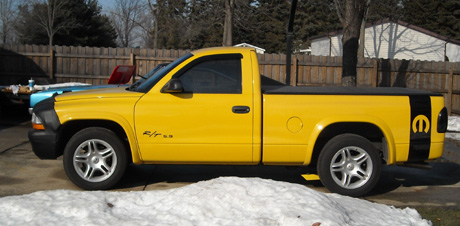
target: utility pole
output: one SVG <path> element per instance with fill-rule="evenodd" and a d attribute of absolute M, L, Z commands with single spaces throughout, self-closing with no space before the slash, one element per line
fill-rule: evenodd
<path fill-rule="evenodd" d="M 287 42 L 286 61 L 286 84 L 290 86 L 291 74 L 291 54 L 292 48 L 293 30 L 293 26 L 295 15 L 297 0 L 292 0 L 291 3 L 291 7 L 288 25 L 287 30 Z"/>

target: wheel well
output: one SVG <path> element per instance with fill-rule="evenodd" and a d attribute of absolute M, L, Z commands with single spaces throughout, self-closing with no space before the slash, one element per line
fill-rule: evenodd
<path fill-rule="evenodd" d="M 312 164 L 316 164 L 318 160 L 319 155 L 321 151 L 327 142 L 334 137 L 338 135 L 347 133 L 351 134 L 355 134 L 363 137 L 367 139 L 380 151 L 380 155 L 383 157 L 386 153 L 382 151 L 387 149 L 382 146 L 382 141 L 384 137 L 383 133 L 376 125 L 369 123 L 359 123 L 353 122 L 351 123 L 338 123 L 332 124 L 327 127 L 322 131 L 318 137 L 313 150 L 312 160 Z"/>
<path fill-rule="evenodd" d="M 130 159 L 132 159 L 130 146 L 125 132 L 121 126 L 115 122 L 108 120 L 76 120 L 68 122 L 61 126 L 59 133 L 60 134 L 59 139 L 58 147 L 59 153 L 57 154 L 62 155 L 66 145 L 73 135 L 85 128 L 94 127 L 99 127 L 108 129 L 115 133 L 125 144 L 128 151 Z"/>

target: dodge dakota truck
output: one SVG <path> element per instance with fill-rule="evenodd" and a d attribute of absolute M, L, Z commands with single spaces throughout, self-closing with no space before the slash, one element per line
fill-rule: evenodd
<path fill-rule="evenodd" d="M 121 179 L 128 164 L 209 164 L 313 166 L 325 187 L 334 192 L 351 196 L 360 196 L 369 192 L 378 181 L 382 165 L 416 163 L 438 158 L 442 155 L 447 121 L 447 115 L 443 97 L 439 94 L 401 88 L 303 87 L 287 86 L 260 75 L 258 59 L 255 50 L 250 48 L 220 47 L 194 51 L 177 59 L 143 82 L 132 86 L 75 92 L 55 96 L 38 103 L 33 110 L 32 120 L 33 128 L 28 132 L 34 153 L 41 159 L 54 159 L 62 155 L 65 172 L 71 181 L 79 187 L 90 190 L 111 188 Z"/>

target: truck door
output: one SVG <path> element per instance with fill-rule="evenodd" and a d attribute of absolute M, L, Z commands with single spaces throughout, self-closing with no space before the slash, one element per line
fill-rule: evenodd
<path fill-rule="evenodd" d="M 253 107 L 252 76 L 251 71 L 247 70 L 248 74 L 244 74 L 242 67 L 243 58 L 241 54 L 225 54 L 201 57 L 194 60 L 177 72 L 173 77 L 180 80 L 183 87 L 183 92 L 177 93 L 164 93 L 153 89 L 139 100 L 135 109 L 135 128 L 143 160 L 147 162 L 173 162 L 196 163 L 233 163 L 252 162 L 253 132 Z"/>

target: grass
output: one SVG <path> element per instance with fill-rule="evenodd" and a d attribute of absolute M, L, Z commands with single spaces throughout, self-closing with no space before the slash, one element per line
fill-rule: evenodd
<path fill-rule="evenodd" d="M 440 207 L 416 207 L 416 209 L 422 217 L 424 219 L 430 220 L 433 224 L 433 226 L 456 226 L 460 224 L 460 209 L 456 208 Z"/>

